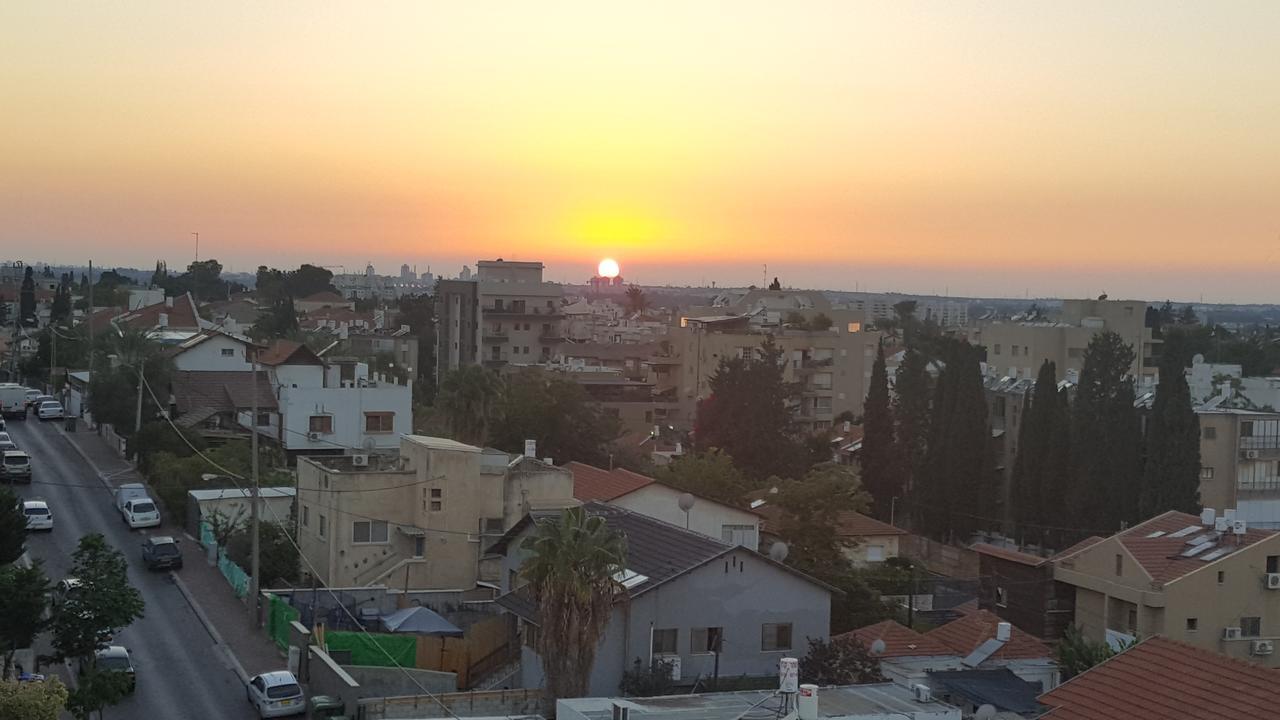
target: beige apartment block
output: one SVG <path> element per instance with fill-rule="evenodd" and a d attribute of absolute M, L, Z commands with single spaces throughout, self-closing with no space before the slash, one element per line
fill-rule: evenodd
<path fill-rule="evenodd" d="M 300 546 L 320 582 L 334 588 L 385 585 L 415 589 L 472 589 L 479 582 L 495 582 L 497 569 L 483 563 L 483 548 L 531 511 L 574 505 L 572 473 L 531 457 L 515 456 L 439 438 L 407 435 L 402 438 L 399 458 L 368 457 L 368 465 L 356 466 L 351 456 L 299 458 L 297 535 Z"/>
<path fill-rule="evenodd" d="M 542 281 L 544 267 L 541 262 L 513 262 L 500 260 L 477 262 L 477 278 L 480 308 L 481 361 L 490 367 L 547 363 L 559 355 L 558 349 L 564 338 L 562 305 L 563 289 L 560 284 Z"/>
<path fill-rule="evenodd" d="M 1078 374 L 1083 367 L 1085 349 L 1096 334 L 1106 331 L 1116 332 L 1133 350 L 1135 355 L 1130 374 L 1137 379 L 1140 387 L 1154 387 L 1158 371 L 1155 348 L 1161 341 L 1152 337 L 1151 329 L 1145 326 L 1146 302 L 1137 300 L 1064 300 L 1059 320 L 1018 322 L 1004 320 L 981 323 L 969 329 L 968 336 L 971 343 L 986 347 L 988 365 L 995 374 L 1017 378 L 1034 378 L 1042 362 L 1049 360 L 1055 362 L 1059 380 L 1068 377 L 1069 371 Z"/>
<path fill-rule="evenodd" d="M 1272 667 L 1280 666 L 1280 654 L 1274 654 L 1274 643 L 1280 639 L 1280 533 L 1245 527 L 1240 535 L 1220 516 L 1200 517 L 1172 511 L 1059 558 L 1054 573 L 1055 580 L 1075 587 L 1075 625 L 1090 641 L 1123 640 L 1161 635 L 1212 651 Z"/>
<path fill-rule="evenodd" d="M 1280 413 L 1221 408 L 1196 410 L 1200 425 L 1200 446 L 1201 466 L 1199 486 L 1201 505 L 1220 511 L 1234 508 L 1239 518 L 1245 520 L 1252 527 L 1280 530 Z"/>

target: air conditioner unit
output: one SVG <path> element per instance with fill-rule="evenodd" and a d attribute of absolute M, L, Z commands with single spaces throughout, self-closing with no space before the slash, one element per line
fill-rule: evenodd
<path fill-rule="evenodd" d="M 1274 640 L 1256 640 L 1251 643 L 1251 654 L 1257 656 L 1271 655 L 1274 651 Z"/>
<path fill-rule="evenodd" d="M 1280 589 L 1280 573 L 1266 573 L 1266 588 L 1270 590 L 1275 590 Z"/>
<path fill-rule="evenodd" d="M 1258 450 L 1246 450 L 1244 454 L 1246 459 L 1251 459 L 1249 460 L 1257 459 L 1261 456 Z"/>
<path fill-rule="evenodd" d="M 916 684 L 911 687 L 916 701 L 923 703 L 930 702 L 933 700 L 932 691 L 929 686 L 922 684 Z"/>
<path fill-rule="evenodd" d="M 369 456 L 366 454 L 357 454 L 351 456 L 352 465 L 355 467 L 364 467 L 369 465 Z"/>
<path fill-rule="evenodd" d="M 310 432 L 306 435 L 309 441 L 319 441 L 321 437 L 321 434 L 317 432 Z"/>
<path fill-rule="evenodd" d="M 1242 631 L 1240 627 L 1225 627 L 1223 630 L 1223 640 L 1239 640 L 1242 636 Z"/>

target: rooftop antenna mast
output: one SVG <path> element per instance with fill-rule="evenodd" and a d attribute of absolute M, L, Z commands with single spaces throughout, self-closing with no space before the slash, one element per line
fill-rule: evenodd
<path fill-rule="evenodd" d="M 199 232 L 190 233 L 194 236 L 195 248 L 195 261 L 199 263 Z"/>

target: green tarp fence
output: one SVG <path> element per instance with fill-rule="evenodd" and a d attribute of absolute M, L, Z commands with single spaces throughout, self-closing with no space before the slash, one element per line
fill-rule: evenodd
<path fill-rule="evenodd" d="M 201 522 L 200 524 L 201 546 L 208 547 L 215 545 L 216 543 L 211 526 L 206 522 Z"/>
<path fill-rule="evenodd" d="M 249 580 L 249 575 L 226 555 L 225 550 L 219 550 L 218 557 L 218 568 L 230 584 L 238 598 L 243 598 L 248 594 Z"/>
<path fill-rule="evenodd" d="M 357 632 L 326 630 L 325 635 L 325 643 L 329 651 L 349 651 L 351 658 L 350 664 L 360 666 L 379 666 L 390 667 L 398 664 L 403 667 L 412 668 L 416 667 L 416 636 L 410 635 L 368 634 Z"/>
<path fill-rule="evenodd" d="M 270 595 L 270 602 L 268 610 L 267 623 L 269 635 L 282 650 L 287 650 L 289 643 L 289 631 L 290 623 L 299 619 L 300 615 L 299 611 L 277 596 Z"/>

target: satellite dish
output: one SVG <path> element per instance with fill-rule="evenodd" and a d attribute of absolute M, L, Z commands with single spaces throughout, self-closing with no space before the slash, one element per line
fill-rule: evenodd
<path fill-rule="evenodd" d="M 366 438 L 363 442 L 363 448 L 367 454 L 373 453 L 376 448 L 376 441 L 372 438 Z"/>
<path fill-rule="evenodd" d="M 786 543 L 779 541 L 772 544 L 769 550 L 769 557 L 776 562 L 783 562 L 788 555 L 789 549 Z"/>
<path fill-rule="evenodd" d="M 975 720 L 990 720 L 995 717 L 997 711 L 993 705 L 989 704 L 984 704 L 978 707 L 973 716 Z"/>
<path fill-rule="evenodd" d="M 869 651 L 874 655 L 878 656 L 884 653 L 886 649 L 886 644 L 883 639 L 877 639 L 872 644 Z"/>
<path fill-rule="evenodd" d="M 680 509 L 687 513 L 689 512 L 694 505 L 696 500 L 692 494 L 688 493 L 684 493 L 679 496 L 678 503 Z"/>

